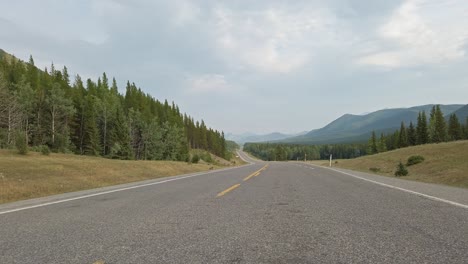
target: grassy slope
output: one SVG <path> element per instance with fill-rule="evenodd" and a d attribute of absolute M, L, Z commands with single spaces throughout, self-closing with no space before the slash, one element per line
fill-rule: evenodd
<path fill-rule="evenodd" d="M 183 162 L 161 161 L 125 161 L 83 156 L 52 153 L 49 157 L 31 151 L 27 156 L 18 155 L 14 150 L 0 150 L 0 203 L 4 203 L 56 194 L 100 187 L 162 177 L 209 170 L 218 168 L 221 166 L 206 164 L 190 164 Z"/>
<path fill-rule="evenodd" d="M 394 177 L 394 172 L 399 161 L 406 163 L 409 156 L 416 155 L 421 155 L 426 159 L 422 163 L 408 167 L 409 175 L 401 178 L 412 180 L 468 188 L 468 141 L 453 142 L 437 144 L 431 144 L 405 148 L 350 160 L 339 160 L 337 164 L 332 164 L 336 167 L 344 168 L 366 172 L 373 173 L 369 168 L 379 168 L 381 171 L 376 174 Z M 328 162 L 320 162 L 321 165 L 328 165 Z"/>

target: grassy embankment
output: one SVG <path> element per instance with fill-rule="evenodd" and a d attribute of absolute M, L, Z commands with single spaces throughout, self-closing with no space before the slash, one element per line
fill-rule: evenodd
<path fill-rule="evenodd" d="M 334 167 L 344 168 L 387 176 L 394 177 L 397 165 L 400 161 L 405 164 L 410 156 L 417 155 L 423 156 L 426 159 L 421 163 L 407 167 L 410 175 L 401 177 L 403 179 L 454 186 L 459 187 L 468 188 L 468 141 L 458 141 L 438 144 L 430 144 L 404 148 L 373 155 L 347 160 L 338 160 L 333 163 Z M 325 161 L 315 161 L 312 163 L 326 166 L 330 164 Z M 374 168 L 372 172 L 371 168 Z"/>
<path fill-rule="evenodd" d="M 213 157 L 212 165 L 202 161 L 197 164 L 191 164 L 184 162 L 162 161 L 134 161 L 114 160 L 102 158 L 65 154 L 59 154 L 51 153 L 48 157 L 35 152 L 30 152 L 26 155 L 19 155 L 16 150 L 0 150 L 0 203 L 4 203 L 45 196 L 113 185 L 182 174 L 198 172 L 230 166 L 240 165 L 244 162 L 235 158 L 230 162 L 225 161 L 218 157 Z"/>

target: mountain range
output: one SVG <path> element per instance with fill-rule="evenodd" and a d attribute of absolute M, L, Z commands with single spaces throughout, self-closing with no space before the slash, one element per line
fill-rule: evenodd
<path fill-rule="evenodd" d="M 307 144 L 327 144 L 344 143 L 363 142 L 367 141 L 373 130 L 377 133 L 391 133 L 400 128 L 402 120 L 408 126 L 411 121 L 416 126 L 419 111 L 425 111 L 428 118 L 431 110 L 434 104 L 423 105 L 406 108 L 385 109 L 361 115 L 345 114 L 322 128 L 292 136 L 288 136 L 287 134 L 275 133 L 264 135 L 257 135 L 246 133 L 244 137 L 233 140 L 239 143 L 252 142 L 267 142 L 284 143 Z M 453 104 L 449 105 L 440 105 L 441 110 L 448 121 L 449 114 L 455 113 L 462 124 L 468 116 L 468 105 L 458 104 Z"/>

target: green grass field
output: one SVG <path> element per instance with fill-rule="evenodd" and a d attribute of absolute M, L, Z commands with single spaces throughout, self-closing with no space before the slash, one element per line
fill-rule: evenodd
<path fill-rule="evenodd" d="M 0 203 L 4 203 L 33 198 L 100 187 L 182 174 L 204 171 L 221 168 L 220 164 L 225 165 L 237 165 L 244 164 L 239 160 L 221 163 L 220 158 L 216 159 L 217 165 L 203 163 L 197 164 L 189 164 L 185 162 L 161 161 L 132 161 L 114 160 L 102 158 L 67 154 L 52 154 L 45 156 L 35 152 L 30 152 L 25 156 L 17 154 L 15 150 L 0 150 Z"/>
<path fill-rule="evenodd" d="M 404 148 L 373 155 L 347 160 L 337 160 L 339 163 L 333 163 L 334 167 L 344 168 L 387 176 L 394 177 L 394 173 L 399 162 L 406 164 L 408 158 L 413 155 L 421 155 L 426 159 L 421 163 L 407 167 L 409 175 L 400 178 L 430 183 L 442 184 L 459 187 L 468 188 L 468 141 L 457 141 L 437 144 L 430 144 Z M 314 164 L 328 166 L 328 162 L 322 161 L 319 162 L 315 161 Z M 375 173 L 375 169 L 381 170 Z M 374 171 L 370 170 L 375 167 Z"/>

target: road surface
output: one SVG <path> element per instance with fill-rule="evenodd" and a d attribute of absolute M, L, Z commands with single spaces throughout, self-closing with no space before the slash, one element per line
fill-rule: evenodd
<path fill-rule="evenodd" d="M 162 179 L 98 190 L 56 196 L 0 206 L 0 263 L 124 263 L 468 263 L 468 223 L 468 190 L 403 181 L 385 182 L 385 178 L 350 172 L 342 172 L 300 163 L 260 162 L 234 169 Z"/>

